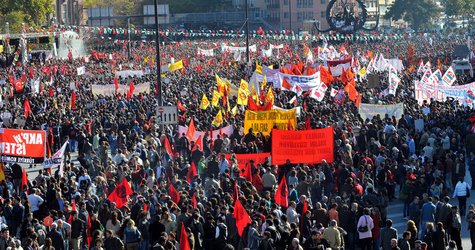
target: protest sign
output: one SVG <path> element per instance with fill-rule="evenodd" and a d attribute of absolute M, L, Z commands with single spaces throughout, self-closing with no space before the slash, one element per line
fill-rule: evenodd
<path fill-rule="evenodd" d="M 369 104 L 361 103 L 358 108 L 358 111 L 363 120 L 370 119 L 370 120 L 375 116 L 379 114 L 382 120 L 384 118 L 386 114 L 390 117 L 395 116 L 397 120 L 398 119 L 404 114 L 404 107 L 403 103 L 394 104 L 386 105 L 381 105 Z"/>
<path fill-rule="evenodd" d="M 45 131 L 39 130 L 29 130 L 7 129 L 2 129 L 2 133 L 0 133 L 0 139 L 2 159 L 3 162 L 32 164 L 41 163 L 44 161 L 45 149 L 45 138 L 46 134 Z"/>
<path fill-rule="evenodd" d="M 244 127 L 244 132 L 248 133 L 249 129 L 252 128 L 254 133 L 258 133 L 261 132 L 265 135 L 269 135 L 274 127 L 281 130 L 287 130 L 289 126 L 289 121 L 293 128 L 296 128 L 297 123 L 296 118 L 296 110 L 286 110 L 288 111 L 280 110 L 276 110 L 253 112 L 255 111 L 246 110 L 245 116 Z"/>
<path fill-rule="evenodd" d="M 303 163 L 304 164 L 317 164 L 325 160 L 329 163 L 334 162 L 334 144 L 333 127 L 321 129 L 295 131 L 273 130 L 272 133 L 272 164 L 285 164 L 288 159 L 293 164 Z"/>

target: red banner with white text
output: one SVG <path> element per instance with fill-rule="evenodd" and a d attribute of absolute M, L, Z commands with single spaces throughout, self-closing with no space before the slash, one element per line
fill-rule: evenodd
<path fill-rule="evenodd" d="M 34 164 L 41 163 L 44 161 L 45 151 L 45 139 L 46 135 L 45 131 L 37 130 L 29 130 L 7 129 L 1 129 L 0 134 L 0 148 L 3 162 L 15 163 Z"/>
<path fill-rule="evenodd" d="M 329 163 L 334 162 L 334 144 L 333 127 L 323 129 L 294 131 L 290 130 L 278 130 L 274 129 L 272 132 L 272 164 L 277 165 L 285 164 L 288 159 L 290 163 L 295 164 L 301 163 L 306 164 L 317 164 L 325 160 Z"/>

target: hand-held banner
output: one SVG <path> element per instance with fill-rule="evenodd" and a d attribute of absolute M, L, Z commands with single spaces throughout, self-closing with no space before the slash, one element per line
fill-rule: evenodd
<path fill-rule="evenodd" d="M 260 111 L 256 112 L 248 110 L 246 110 L 245 115 L 244 129 L 244 133 L 248 133 L 249 129 L 252 128 L 254 133 L 262 132 L 264 136 L 265 135 L 269 135 L 275 125 L 276 129 L 286 130 L 290 122 L 295 129 L 297 125 L 296 116 L 296 109 L 291 110 L 278 110 Z"/>
<path fill-rule="evenodd" d="M 270 155 L 270 153 L 256 153 L 254 154 L 235 154 L 236 160 L 237 158 L 238 166 L 238 167 L 241 172 L 244 168 L 245 170 L 246 164 L 250 164 L 250 160 L 254 160 L 255 165 L 259 164 L 263 164 L 265 161 Z M 226 154 L 226 158 L 229 162 L 232 154 Z"/>
<path fill-rule="evenodd" d="M 312 130 L 288 131 L 274 129 L 272 132 L 272 165 L 278 165 L 285 164 L 288 159 L 293 164 L 301 163 L 308 164 L 317 164 L 325 160 L 329 163 L 334 162 L 334 142 L 333 127 L 328 128 Z"/>
<path fill-rule="evenodd" d="M 7 129 L 1 129 L 4 131 L 0 135 L 0 145 L 2 156 L 2 160 L 3 162 L 32 164 L 41 163 L 44 161 L 45 149 L 45 138 L 46 134 L 45 131 L 37 130 L 29 130 Z"/>

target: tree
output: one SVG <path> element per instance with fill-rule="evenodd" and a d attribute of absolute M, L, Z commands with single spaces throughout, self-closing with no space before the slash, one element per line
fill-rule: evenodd
<path fill-rule="evenodd" d="M 444 0 L 443 4 L 444 6 L 444 11 L 446 15 L 450 17 L 454 16 L 458 16 L 462 14 L 464 2 L 464 0 Z"/>
<path fill-rule="evenodd" d="M 14 0 L 0 0 L 0 19 L 4 22 L 10 22 L 10 33 L 21 32 L 21 24 L 24 23 L 29 27 L 37 27 L 42 25 L 49 20 L 49 16 L 53 13 L 53 9 L 52 0 L 24 0 L 20 1 Z"/>
<path fill-rule="evenodd" d="M 411 25 L 414 30 L 418 30 L 430 27 L 433 20 L 440 16 L 442 9 L 432 0 L 396 0 L 385 15 L 384 17 L 387 19 L 395 19 L 397 20 L 401 18 L 411 24 Z"/>

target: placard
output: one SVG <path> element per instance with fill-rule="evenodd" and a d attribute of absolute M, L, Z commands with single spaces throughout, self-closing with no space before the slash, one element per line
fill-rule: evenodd
<path fill-rule="evenodd" d="M 45 131 L 39 130 L 29 130 L 7 129 L 3 129 L 0 132 L 0 148 L 3 162 L 15 163 L 34 164 L 41 163 L 44 161 L 45 149 L 45 138 L 46 134 Z"/>
<path fill-rule="evenodd" d="M 284 130 L 272 130 L 272 164 L 277 165 L 285 164 L 288 159 L 290 163 L 295 164 L 303 163 L 304 164 L 318 164 L 325 160 L 329 163 L 334 162 L 334 140 L 333 127 L 328 128 L 312 130 L 286 131 Z"/>
<path fill-rule="evenodd" d="M 248 110 L 246 110 L 245 115 L 244 128 L 244 132 L 246 135 L 251 127 L 254 133 L 259 133 L 260 131 L 264 135 L 269 135 L 274 127 L 281 130 L 287 130 L 289 127 L 289 122 L 293 128 L 296 128 L 297 121 L 296 116 L 296 110 L 286 110 L 288 111 L 280 110 L 260 111 L 256 112 Z"/>

